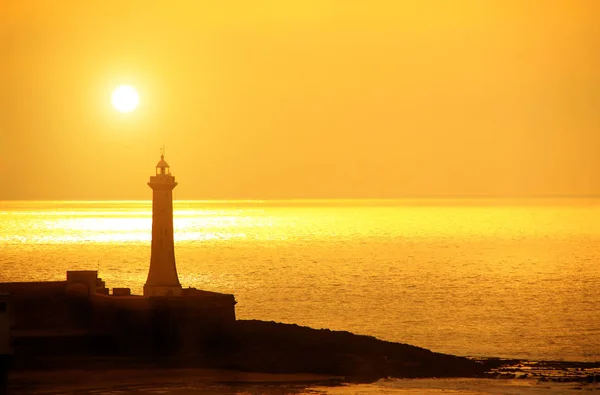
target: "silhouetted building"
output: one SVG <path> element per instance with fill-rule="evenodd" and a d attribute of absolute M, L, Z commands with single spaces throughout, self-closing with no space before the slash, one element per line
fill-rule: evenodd
<path fill-rule="evenodd" d="M 11 353 L 10 340 L 10 333 L 11 319 L 9 315 L 9 294 L 0 293 L 0 395 L 6 392 L 9 362 L 9 358 Z"/>
<path fill-rule="evenodd" d="M 172 191 L 177 184 L 162 156 L 156 167 L 156 176 L 152 176 L 148 184 L 153 190 L 152 250 L 149 272 L 143 295 L 132 295 L 129 288 L 113 288 L 112 293 L 95 270 L 79 271 L 67 271 L 66 281 L 0 283 L 0 294 L 5 293 L 0 299 L 0 354 L 4 353 L 6 339 L 5 330 L 10 333 L 15 349 L 15 355 L 19 361 L 27 361 L 31 355 L 51 355 L 67 353 L 81 353 L 90 355 L 109 352 L 115 354 L 171 354 L 203 348 L 206 340 L 227 331 L 235 322 L 235 299 L 233 295 L 181 287 L 177 274 L 174 254 Z M 10 302 L 11 321 L 2 309 L 6 300 Z"/>
<path fill-rule="evenodd" d="M 161 159 L 156 166 L 156 175 L 150 177 L 149 186 L 153 189 L 152 212 L 152 235 L 150 267 L 147 280 L 143 292 L 145 296 L 181 296 L 182 289 L 177 274 L 174 251 L 173 213 L 172 196 L 172 191 L 177 185 L 175 177 L 171 175 L 169 166 L 164 159 L 164 155 L 161 155 Z"/>
<path fill-rule="evenodd" d="M 9 310 L 9 294 L 5 293 L 0 293 L 0 357 L 4 355 L 9 355 L 11 352 L 9 338 L 10 321 Z"/>

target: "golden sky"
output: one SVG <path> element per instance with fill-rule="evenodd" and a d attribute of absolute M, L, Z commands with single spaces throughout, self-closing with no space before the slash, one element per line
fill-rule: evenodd
<path fill-rule="evenodd" d="M 176 199 L 245 198 L 325 198 L 478 195 L 600 194 L 600 1 L 594 0 L 288 0 L 253 1 L 141 0 L 0 0 L 0 199 L 149 199 L 152 193 L 146 185 L 165 143 L 166 157 L 179 184 L 175 191 Z M 121 114 L 110 106 L 111 90 L 123 83 L 135 85 L 140 93 L 141 106 L 131 114 Z"/>

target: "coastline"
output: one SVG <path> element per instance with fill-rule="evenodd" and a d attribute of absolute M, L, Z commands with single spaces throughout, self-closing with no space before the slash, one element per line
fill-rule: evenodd
<path fill-rule="evenodd" d="M 488 376 L 501 379 L 533 379 L 545 382 L 559 382 L 566 383 L 570 382 L 589 383 L 600 383 L 600 361 L 594 362 L 562 361 L 537 361 L 513 359 L 491 358 L 485 359 L 475 359 L 489 366 Z"/>
<path fill-rule="evenodd" d="M 501 360 L 492 358 L 485 361 L 499 366 L 491 371 L 487 377 L 475 378 L 430 378 L 404 379 L 384 378 L 368 383 L 349 383 L 344 377 L 305 373 L 287 373 L 279 374 L 203 368 L 165 368 L 155 367 L 119 368 L 107 369 L 101 362 L 97 367 L 42 370 L 29 370 L 11 371 L 9 393 L 13 395 L 29 394 L 52 395 L 114 393 L 157 394 L 155 393 L 184 395 L 253 393 L 272 394 L 347 394 L 357 391 L 361 393 L 410 394 L 418 393 L 429 394 L 448 392 L 459 394 L 515 393 L 517 389 L 527 394 L 542 390 L 548 393 L 569 393 L 584 390 L 600 390 L 600 363 Z"/>

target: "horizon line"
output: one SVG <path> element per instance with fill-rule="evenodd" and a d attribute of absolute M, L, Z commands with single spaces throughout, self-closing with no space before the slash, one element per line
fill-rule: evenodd
<path fill-rule="evenodd" d="M 214 202 L 275 202 L 288 201 L 292 202 L 297 201 L 384 201 L 421 199 L 426 200 L 471 199 L 585 199 L 600 198 L 600 194 L 540 194 L 536 195 L 407 195 L 399 197 L 318 197 L 296 198 L 226 198 L 182 199 L 173 199 L 173 201 L 191 201 Z M 27 198 L 25 199 L 0 199 L 0 202 L 151 202 L 152 198 L 146 199 L 45 199 Z"/>

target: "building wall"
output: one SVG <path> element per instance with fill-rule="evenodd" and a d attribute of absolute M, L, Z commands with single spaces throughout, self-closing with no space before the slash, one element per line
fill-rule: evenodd
<path fill-rule="evenodd" d="M 6 355 L 11 353 L 10 340 L 11 317 L 9 314 L 9 294 L 0 294 L 0 355 Z"/>
<path fill-rule="evenodd" d="M 47 282 L 22 282 L 0 283 L 0 291 L 14 296 L 17 295 L 55 295 L 64 293 L 67 283 L 66 281 L 51 281 Z"/>
<path fill-rule="evenodd" d="M 121 355 L 178 355 L 190 352 L 198 352 L 215 337 L 227 332 L 235 323 L 235 299 L 233 295 L 190 289 L 183 290 L 183 296 L 173 297 L 114 296 L 95 291 L 103 285 L 96 272 L 69 275 L 69 281 L 56 282 L 0 283 L 0 289 L 8 293 L 14 320 L 13 333 L 20 348 L 15 353 L 24 353 L 28 356 L 46 352 L 63 352 L 67 354 L 93 352 L 111 352 Z M 101 339 L 109 346 L 95 347 L 98 343 L 92 339 Z"/>

